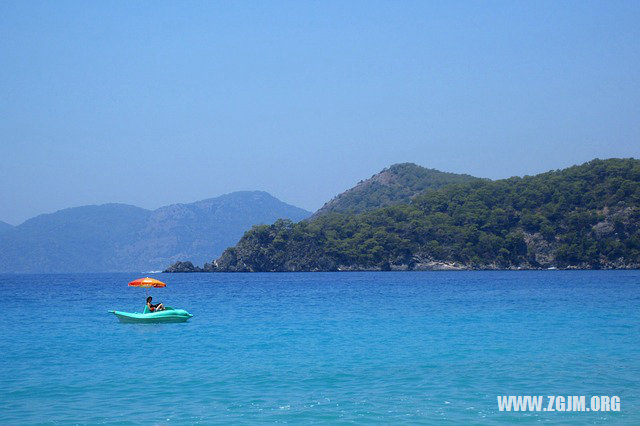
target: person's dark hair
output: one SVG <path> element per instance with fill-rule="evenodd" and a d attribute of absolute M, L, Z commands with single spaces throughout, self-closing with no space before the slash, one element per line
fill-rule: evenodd
<path fill-rule="evenodd" d="M 146 300 L 147 302 L 147 303 L 151 301 L 152 299 L 152 298 L 150 295 L 149 298 L 148 296 Z"/>

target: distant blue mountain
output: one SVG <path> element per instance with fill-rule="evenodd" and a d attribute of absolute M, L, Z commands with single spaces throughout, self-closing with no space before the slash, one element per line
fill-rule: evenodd
<path fill-rule="evenodd" d="M 0 234 L 0 272 L 73 272 L 140 271 L 160 270 L 177 260 L 188 260 L 201 264 L 221 254 L 226 248 L 235 244 L 247 229 L 256 224 L 269 224 L 282 217 L 296 221 L 310 217 L 310 212 L 285 203 L 265 192 L 257 191 L 242 191 L 188 204 L 176 204 L 163 207 L 153 211 L 125 204 L 109 204 L 71 208 L 33 218 L 16 227 L 10 227 Z"/>
<path fill-rule="evenodd" d="M 1 233 L 14 227 L 13 226 L 5 222 L 1 221 L 0 222 L 0 233 Z"/>

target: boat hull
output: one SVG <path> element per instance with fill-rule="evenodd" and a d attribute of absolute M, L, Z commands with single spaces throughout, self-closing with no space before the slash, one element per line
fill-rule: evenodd
<path fill-rule="evenodd" d="M 166 310 L 149 313 L 134 313 L 119 311 L 108 311 L 114 314 L 119 320 L 120 322 L 127 323 L 176 323 L 188 321 L 193 315 L 182 309 L 170 309 Z"/>

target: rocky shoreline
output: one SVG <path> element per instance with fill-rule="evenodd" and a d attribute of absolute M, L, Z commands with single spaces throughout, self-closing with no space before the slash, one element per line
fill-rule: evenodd
<path fill-rule="evenodd" d="M 219 272 L 359 272 L 402 271 L 515 271 L 528 270 L 532 271 L 553 270 L 636 270 L 640 269 L 640 264 L 609 264 L 601 265 L 597 268 L 587 264 L 560 266 L 551 266 L 513 265 L 506 267 L 500 266 L 496 264 L 476 266 L 468 265 L 455 262 L 430 261 L 411 265 L 391 265 L 387 268 L 379 267 L 366 267 L 354 265 L 349 266 L 345 265 L 341 265 L 335 269 L 331 269 L 279 270 L 257 271 L 246 269 L 240 270 L 217 267 L 215 261 L 211 263 L 207 263 L 202 267 L 194 265 L 189 261 L 177 261 L 162 272 L 165 273 L 198 273 L 207 272 L 212 273 Z"/>

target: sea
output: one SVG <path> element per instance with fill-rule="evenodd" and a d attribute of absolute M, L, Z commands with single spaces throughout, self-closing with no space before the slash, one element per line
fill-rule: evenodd
<path fill-rule="evenodd" d="M 251 424 L 274 423 L 307 424 L 558 424 L 640 424 L 640 271 L 446 271 L 436 272 L 241 273 L 151 274 L 168 284 L 166 288 L 148 290 L 126 286 L 129 281 L 146 275 L 134 273 L 31 275 L 0 275 L 0 424 Z M 147 293 L 170 307 L 186 309 L 194 315 L 186 324 L 122 324 L 108 310 L 142 311 Z M 497 397 L 506 396 L 544 396 L 544 409 L 550 397 L 586 396 L 585 411 L 500 411 Z M 593 397 L 619 397 L 618 411 L 587 410 Z"/>

